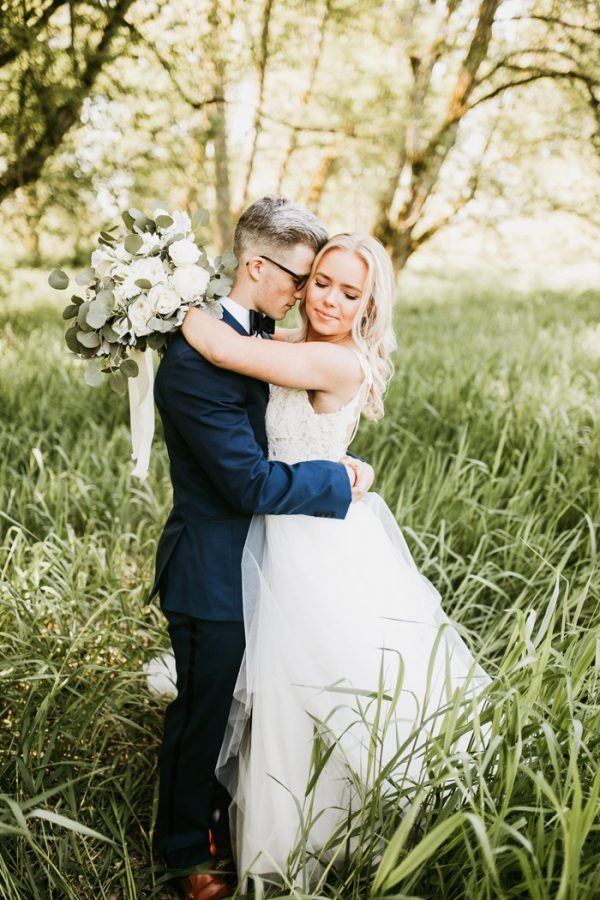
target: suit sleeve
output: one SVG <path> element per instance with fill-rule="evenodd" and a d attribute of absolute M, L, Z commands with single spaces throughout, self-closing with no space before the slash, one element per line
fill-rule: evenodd
<path fill-rule="evenodd" d="M 183 353 L 170 360 L 161 396 L 163 411 L 184 440 L 199 465 L 216 488 L 231 506 L 246 514 L 303 514 L 344 519 L 351 502 L 350 484 L 344 465 L 328 461 L 308 461 L 291 465 L 266 459 L 262 449 L 257 442 L 248 416 L 244 384 L 235 374 L 214 367 L 193 351 Z"/>

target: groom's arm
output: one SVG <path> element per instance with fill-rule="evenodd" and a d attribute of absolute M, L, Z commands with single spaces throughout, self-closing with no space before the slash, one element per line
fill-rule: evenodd
<path fill-rule="evenodd" d="M 211 482 L 233 508 L 248 514 L 303 514 L 344 519 L 351 501 L 350 480 L 345 467 L 338 462 L 310 461 L 291 465 L 266 459 L 262 449 L 256 440 L 248 417 L 244 381 L 236 374 L 214 367 L 193 351 L 185 351 L 169 359 L 161 390 L 161 412 L 168 417 Z"/>

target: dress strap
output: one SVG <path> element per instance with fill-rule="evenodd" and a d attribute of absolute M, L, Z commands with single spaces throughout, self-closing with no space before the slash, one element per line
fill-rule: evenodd
<path fill-rule="evenodd" d="M 366 383 L 370 386 L 373 380 L 371 369 L 367 360 L 361 352 L 354 348 L 350 348 L 355 355 L 358 359 L 364 374 Z"/>

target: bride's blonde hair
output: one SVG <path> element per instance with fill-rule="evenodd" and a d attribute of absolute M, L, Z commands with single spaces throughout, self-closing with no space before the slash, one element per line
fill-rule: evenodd
<path fill-rule="evenodd" d="M 373 382 L 362 413 L 366 418 L 379 419 L 384 415 L 383 396 L 393 373 L 391 356 L 397 345 L 392 325 L 392 312 L 394 292 L 394 276 L 390 258 L 382 244 L 375 238 L 367 234 L 355 233 L 341 233 L 330 238 L 316 255 L 311 268 L 310 279 L 314 275 L 323 256 L 330 250 L 339 248 L 356 253 L 367 265 L 367 273 L 359 307 L 354 318 L 351 333 L 356 346 L 367 358 L 373 377 Z M 305 304 L 303 299 L 299 305 L 301 324 L 292 340 L 300 342 L 306 339 L 308 328 Z"/>

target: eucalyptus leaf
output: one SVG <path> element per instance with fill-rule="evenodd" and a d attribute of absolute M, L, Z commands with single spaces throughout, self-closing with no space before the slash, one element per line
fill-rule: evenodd
<path fill-rule="evenodd" d="M 69 328 L 65 333 L 65 341 L 69 350 L 79 355 L 82 349 L 83 349 L 77 338 L 77 333 L 78 329 L 76 325 Z"/>
<path fill-rule="evenodd" d="M 120 394 L 124 393 L 126 386 L 126 379 L 120 371 L 116 371 L 111 373 L 109 377 L 109 381 L 111 389 L 117 393 Z"/>
<path fill-rule="evenodd" d="M 63 319 L 68 320 L 77 316 L 79 307 L 74 304 L 70 304 L 63 310 L 62 317 Z"/>
<path fill-rule="evenodd" d="M 89 386 L 96 387 L 102 383 L 101 365 L 98 360 L 92 360 L 86 368 L 84 377 L 86 382 Z"/>
<path fill-rule="evenodd" d="M 147 336 L 147 343 L 150 348 L 154 350 L 158 350 L 165 346 L 166 342 L 166 335 L 158 333 L 154 333 Z"/>
<path fill-rule="evenodd" d="M 100 336 L 96 331 L 89 332 L 77 331 L 77 340 L 86 348 L 91 349 L 99 347 L 101 342 Z"/>
<path fill-rule="evenodd" d="M 89 309 L 90 305 L 90 301 L 85 301 L 79 307 L 77 320 L 80 329 L 85 330 L 87 313 Z"/>
<path fill-rule="evenodd" d="M 135 230 L 139 230 L 152 233 L 156 231 L 156 226 L 154 221 L 146 216 L 142 216 L 141 218 L 136 218 L 134 225 Z"/>
<path fill-rule="evenodd" d="M 94 301 L 93 302 L 98 305 L 104 307 L 108 312 L 112 311 L 115 301 L 115 297 L 113 291 L 108 289 L 105 289 L 98 292 Z"/>
<path fill-rule="evenodd" d="M 154 317 L 149 320 L 148 324 L 151 329 L 160 333 L 167 333 L 172 330 L 172 325 L 167 321 L 158 317 Z"/>
<path fill-rule="evenodd" d="M 152 283 L 147 279 L 142 278 L 135 281 L 135 284 L 141 288 L 145 290 L 149 290 L 152 286 Z"/>
<path fill-rule="evenodd" d="M 144 213 L 138 209 L 134 207 L 128 209 L 128 211 L 131 218 L 135 220 L 136 219 L 143 218 Z"/>
<path fill-rule="evenodd" d="M 228 270 L 235 270 L 238 264 L 237 256 L 231 251 L 226 251 L 221 258 L 221 264 Z"/>
<path fill-rule="evenodd" d="M 118 341 L 119 337 L 118 333 L 114 331 L 110 324 L 105 324 L 102 329 L 102 335 L 104 339 L 110 343 L 114 343 Z"/>
<path fill-rule="evenodd" d="M 233 283 L 232 279 L 226 276 L 222 276 L 214 283 L 213 290 L 213 294 L 218 297 L 225 296 L 228 294 L 231 287 Z"/>
<path fill-rule="evenodd" d="M 84 301 L 83 298 L 75 294 L 74 293 L 71 297 L 71 303 L 72 303 L 77 306 L 81 306 Z"/>
<path fill-rule="evenodd" d="M 86 315 L 86 321 L 88 325 L 95 329 L 101 328 L 106 322 L 108 315 L 106 308 L 96 302 L 90 303 L 90 305 Z"/>
<path fill-rule="evenodd" d="M 101 230 L 100 235 L 107 243 L 112 244 L 116 243 L 116 237 L 111 234 L 107 231 L 102 231 Z"/>
<path fill-rule="evenodd" d="M 76 276 L 75 280 L 77 284 L 83 286 L 87 285 L 95 279 L 95 273 L 92 268 L 88 268 L 79 272 Z"/>
<path fill-rule="evenodd" d="M 129 211 L 124 211 L 121 217 L 127 229 L 131 231 L 133 227 L 134 221 L 134 217 L 132 217 Z"/>
<path fill-rule="evenodd" d="M 69 277 L 65 272 L 59 269 L 55 269 L 49 274 L 48 282 L 51 287 L 57 290 L 63 290 L 67 288 L 69 284 Z"/>
<path fill-rule="evenodd" d="M 135 377 L 138 375 L 139 369 L 137 363 L 133 359 L 127 358 L 120 365 L 120 370 L 126 378 Z"/>
<path fill-rule="evenodd" d="M 157 217 L 156 222 L 157 227 L 162 228 L 166 228 L 170 227 L 173 223 L 173 219 L 168 215 L 162 214 Z"/>
<path fill-rule="evenodd" d="M 141 248 L 143 244 L 143 240 L 136 234 L 131 234 L 126 237 L 124 242 L 124 246 L 127 251 L 133 255 Z"/>

